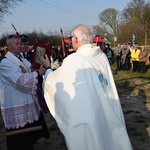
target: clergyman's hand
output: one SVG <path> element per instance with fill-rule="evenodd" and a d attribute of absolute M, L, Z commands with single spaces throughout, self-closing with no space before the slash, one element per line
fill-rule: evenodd
<path fill-rule="evenodd" d="M 41 65 L 38 71 L 40 76 L 44 75 L 46 70 L 43 66 L 44 65 Z"/>
<path fill-rule="evenodd" d="M 51 66 L 50 60 L 49 59 L 46 53 L 45 56 L 46 57 L 41 56 L 40 61 L 43 66 L 43 67 L 47 68 Z"/>

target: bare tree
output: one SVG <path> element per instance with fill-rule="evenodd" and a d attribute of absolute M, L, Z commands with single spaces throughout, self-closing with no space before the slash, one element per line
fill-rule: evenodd
<path fill-rule="evenodd" d="M 146 31 L 149 39 L 150 37 L 150 3 L 147 3 L 145 6 L 145 8 L 143 14 L 143 18 L 146 29 Z"/>
<path fill-rule="evenodd" d="M 23 0 L 0 0 L 0 21 L 2 21 L 4 17 L 4 15 L 9 14 L 11 14 L 10 9 L 10 8 L 14 9 L 15 6 L 19 4 L 19 3 L 25 1 Z"/>
<path fill-rule="evenodd" d="M 145 7 L 145 0 L 132 0 L 132 1 L 128 3 L 126 7 L 124 8 L 123 13 L 123 17 L 127 20 L 125 21 L 129 21 L 132 17 L 137 17 L 141 23 L 143 19 L 143 14 Z"/>
<path fill-rule="evenodd" d="M 122 13 L 112 8 L 105 9 L 104 11 L 99 14 L 99 18 L 100 22 L 99 25 L 93 26 L 93 29 L 94 31 L 102 36 L 106 37 L 106 34 L 112 41 L 114 35 L 117 36 L 117 42 L 121 42 L 130 41 L 132 37 L 133 33 L 135 35 L 139 44 L 143 44 L 144 42 L 144 34 L 147 34 L 148 41 L 150 41 L 150 2 L 147 2 L 146 4 L 145 0 L 131 0 L 131 2 L 127 3 L 127 6 L 123 9 Z"/>
<path fill-rule="evenodd" d="M 119 23 L 120 19 L 119 20 L 120 16 L 120 12 L 113 8 L 107 8 L 109 9 L 105 9 L 102 13 L 101 12 L 99 16 L 100 22 L 100 27 L 101 31 L 105 33 L 106 34 L 112 35 L 116 35 L 116 37 L 118 33 L 117 32 L 117 27 Z"/>
<path fill-rule="evenodd" d="M 128 3 L 126 7 L 124 9 L 122 14 L 126 23 L 128 24 L 130 21 L 130 23 L 132 22 L 135 27 L 137 24 L 141 27 L 139 28 L 142 29 L 141 33 L 149 35 L 148 36 L 149 39 L 150 37 L 150 14 L 149 16 L 150 12 L 150 2 L 147 2 L 146 4 L 145 0 L 132 0 L 132 1 Z M 139 38 L 139 41 L 143 41 L 143 37 L 140 33 L 139 35 L 137 34 L 139 30 L 138 28 L 136 32 L 135 30 L 135 32 Z M 135 20 L 136 17 L 136 21 L 137 20 L 139 21 L 134 23 L 133 20 Z"/>

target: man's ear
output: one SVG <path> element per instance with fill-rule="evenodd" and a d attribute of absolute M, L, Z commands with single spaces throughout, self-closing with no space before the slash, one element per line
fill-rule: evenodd
<path fill-rule="evenodd" d="M 78 38 L 76 37 L 74 37 L 75 42 L 78 43 Z"/>

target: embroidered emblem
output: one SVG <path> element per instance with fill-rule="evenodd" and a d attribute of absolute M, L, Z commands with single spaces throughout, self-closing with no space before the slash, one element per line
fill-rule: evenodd
<path fill-rule="evenodd" d="M 108 85 L 108 81 L 104 75 L 103 72 L 102 74 L 100 70 L 99 73 L 99 81 L 100 81 L 103 88 L 104 88 Z"/>

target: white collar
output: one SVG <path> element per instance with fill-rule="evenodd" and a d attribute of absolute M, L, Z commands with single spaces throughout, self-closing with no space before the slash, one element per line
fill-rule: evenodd
<path fill-rule="evenodd" d="M 23 66 L 26 70 L 27 71 L 29 72 L 30 71 L 26 68 L 29 68 L 25 65 L 24 60 L 23 58 L 21 62 L 13 53 L 12 53 L 8 51 L 5 56 L 5 57 L 11 61 L 21 70 L 19 66 Z"/>

